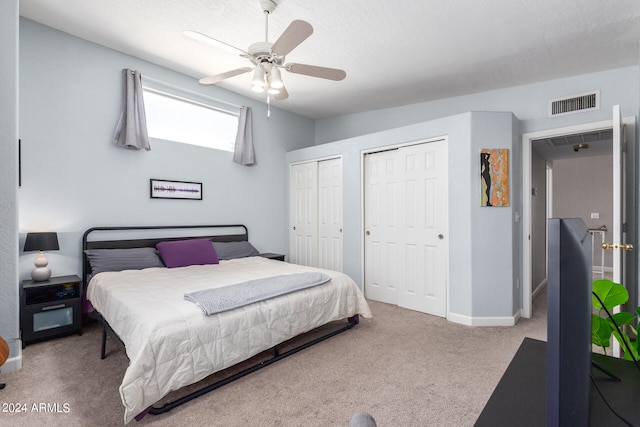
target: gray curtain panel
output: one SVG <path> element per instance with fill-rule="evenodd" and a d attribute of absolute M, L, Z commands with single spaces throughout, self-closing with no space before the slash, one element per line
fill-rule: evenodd
<path fill-rule="evenodd" d="M 250 166 L 256 164 L 256 159 L 253 141 L 252 130 L 252 116 L 251 107 L 243 106 L 240 111 L 238 126 L 238 130 L 235 143 L 235 147 L 233 161 L 240 164 Z"/>
<path fill-rule="evenodd" d="M 114 136 L 114 142 L 116 145 L 130 149 L 141 150 L 139 149 L 151 150 L 148 136 L 143 96 L 143 91 L 141 79 L 141 73 L 127 68 L 122 70 L 123 76 L 123 101 L 122 112 Z"/>

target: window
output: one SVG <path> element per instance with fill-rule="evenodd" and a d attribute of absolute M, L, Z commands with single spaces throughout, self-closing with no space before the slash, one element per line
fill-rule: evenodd
<path fill-rule="evenodd" d="M 149 137 L 154 138 L 201 146 L 233 152 L 238 124 L 238 114 L 220 109 L 201 102 L 195 101 L 172 95 L 145 87 L 144 94 L 145 110 Z"/>

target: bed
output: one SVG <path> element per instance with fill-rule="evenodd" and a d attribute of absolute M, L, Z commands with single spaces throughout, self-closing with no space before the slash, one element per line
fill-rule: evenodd
<path fill-rule="evenodd" d="M 273 358 L 246 369 L 235 376 L 244 375 L 355 326 L 361 316 L 371 318 L 371 312 L 360 290 L 353 280 L 343 273 L 291 264 L 258 253 L 249 242 L 248 231 L 244 225 L 161 227 L 95 227 L 86 231 L 83 237 L 83 277 L 86 287 L 86 296 L 94 310 L 92 314 L 104 324 L 102 358 L 105 354 L 106 330 L 111 331 L 123 345 L 130 362 L 119 390 L 125 410 L 124 418 L 125 424 L 148 413 L 154 414 L 164 412 L 229 382 L 233 378 L 220 381 L 158 408 L 153 406 L 171 392 L 195 383 L 212 374 L 233 366 L 267 350 L 273 350 Z M 237 305 L 207 315 L 202 304 L 189 301 L 185 296 L 240 289 L 247 285 L 258 286 L 283 278 L 312 275 L 322 276 L 326 282 L 313 283 L 301 290 L 290 291 L 250 303 Z M 284 353 L 279 352 L 278 344 L 325 325 L 345 319 L 336 329 Z M 209 248 L 213 248 L 215 263 Z"/>

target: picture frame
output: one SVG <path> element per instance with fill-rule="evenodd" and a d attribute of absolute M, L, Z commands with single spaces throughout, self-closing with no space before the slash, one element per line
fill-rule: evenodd
<path fill-rule="evenodd" d="M 503 148 L 484 148 L 480 150 L 480 162 L 481 202 L 481 206 L 486 207 L 504 207 L 509 206 L 510 202 L 509 175 L 509 149 Z"/>
<path fill-rule="evenodd" d="M 203 200 L 203 186 L 201 182 L 178 181 L 158 179 L 150 179 L 150 198 L 155 199 L 170 199 L 193 200 Z"/>

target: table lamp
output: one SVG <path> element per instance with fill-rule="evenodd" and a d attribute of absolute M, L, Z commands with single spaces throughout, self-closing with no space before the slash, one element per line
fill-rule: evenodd
<path fill-rule="evenodd" d="M 41 251 L 34 263 L 36 267 L 31 273 L 32 281 L 47 281 L 51 276 L 51 271 L 48 267 L 48 261 L 44 253 L 45 250 L 59 250 L 59 246 L 58 242 L 57 233 L 53 232 L 38 232 L 34 233 L 27 233 L 24 248 L 24 252 L 33 251 Z"/>

